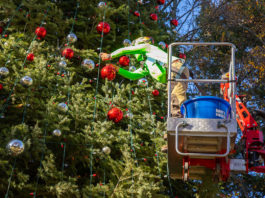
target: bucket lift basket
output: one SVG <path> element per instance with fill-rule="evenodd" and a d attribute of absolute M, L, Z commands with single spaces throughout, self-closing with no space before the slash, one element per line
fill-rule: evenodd
<path fill-rule="evenodd" d="M 236 94 L 235 71 L 235 46 L 230 43 L 221 42 L 207 43 L 178 42 L 170 44 L 168 50 L 168 63 L 169 67 L 168 78 L 168 111 L 167 130 L 168 134 L 167 138 L 168 144 L 168 165 L 170 177 L 174 179 L 182 179 L 186 180 L 188 177 L 192 179 L 200 179 L 207 174 L 209 174 L 209 170 L 217 172 L 220 171 L 220 164 L 225 158 L 228 162 L 228 156 L 230 152 L 234 147 L 237 132 L 236 111 L 235 94 Z M 227 119 L 183 118 L 171 117 L 171 81 L 182 82 L 207 83 L 229 83 L 229 103 L 231 107 L 231 116 Z M 172 65 L 172 48 L 179 45 L 208 46 L 227 46 L 231 47 L 231 55 L 229 71 L 229 80 L 219 79 L 171 79 Z"/>

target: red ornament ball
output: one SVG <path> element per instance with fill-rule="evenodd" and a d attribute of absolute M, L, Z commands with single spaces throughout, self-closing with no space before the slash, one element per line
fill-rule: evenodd
<path fill-rule="evenodd" d="M 157 15 L 155 13 L 151 13 L 153 14 L 150 14 L 150 18 L 154 21 L 157 21 L 158 19 Z"/>
<path fill-rule="evenodd" d="M 109 119 L 115 122 L 116 123 L 117 123 L 122 120 L 123 116 L 123 112 L 118 108 L 111 108 L 113 109 L 109 110 L 108 114 L 107 114 Z"/>
<path fill-rule="evenodd" d="M 172 21 L 171 19 L 171 24 L 175 26 L 178 26 L 178 20 L 174 19 Z"/>
<path fill-rule="evenodd" d="M 104 80 L 106 77 L 109 81 L 113 81 L 111 80 L 115 79 L 116 75 L 116 71 L 113 65 L 111 64 L 109 64 L 107 65 L 101 69 L 101 76 Z"/>
<path fill-rule="evenodd" d="M 45 37 L 47 32 L 45 28 L 43 27 L 37 27 L 35 31 L 36 36 L 37 34 L 38 39 L 44 38 Z"/>
<path fill-rule="evenodd" d="M 130 59 L 126 56 L 122 56 L 121 58 L 120 56 L 119 63 L 120 65 L 124 66 L 128 66 L 130 62 Z"/>
<path fill-rule="evenodd" d="M 27 56 L 27 60 L 32 62 L 34 59 L 34 54 L 33 53 L 29 53 Z"/>
<path fill-rule="evenodd" d="M 1 83 L 0 85 L 0 90 L 4 89 L 3 88 L 3 85 Z"/>
<path fill-rule="evenodd" d="M 101 34 L 103 30 L 104 35 L 105 34 L 108 34 L 110 32 L 110 28 L 111 29 L 109 24 L 105 22 L 100 22 L 97 26 L 96 28 L 98 33 Z"/>
<path fill-rule="evenodd" d="M 184 59 L 186 59 L 186 55 L 183 53 L 179 53 L 179 58 Z"/>
<path fill-rule="evenodd" d="M 72 49 L 68 48 L 64 49 L 62 52 L 62 56 L 68 59 L 71 59 L 74 55 L 74 51 Z"/>
<path fill-rule="evenodd" d="M 134 16 L 140 17 L 140 13 L 137 11 L 135 11 L 134 14 Z"/>
<path fill-rule="evenodd" d="M 163 5 L 165 2 L 165 0 L 157 0 L 157 2 L 159 5 Z"/>
<path fill-rule="evenodd" d="M 153 96 L 158 96 L 159 95 L 159 91 L 157 90 L 153 90 L 152 92 Z"/>
<path fill-rule="evenodd" d="M 3 29 L 0 25 L 0 34 L 2 34 L 3 30 Z"/>

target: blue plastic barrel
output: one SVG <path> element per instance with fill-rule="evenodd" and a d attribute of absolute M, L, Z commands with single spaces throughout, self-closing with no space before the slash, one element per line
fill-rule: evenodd
<path fill-rule="evenodd" d="M 217 97 L 211 96 L 200 96 L 202 97 L 197 97 L 193 99 L 188 100 L 183 103 L 181 107 L 181 112 L 184 116 L 186 118 L 194 118 L 221 119 L 225 119 L 229 118 L 231 112 L 231 108 L 229 103 L 223 99 Z"/>

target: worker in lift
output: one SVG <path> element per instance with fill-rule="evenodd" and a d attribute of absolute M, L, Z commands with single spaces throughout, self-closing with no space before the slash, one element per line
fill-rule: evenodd
<path fill-rule="evenodd" d="M 134 71 L 129 71 L 119 67 L 113 64 L 118 74 L 128 79 L 135 80 L 140 79 L 148 75 L 157 80 L 158 82 L 165 83 L 167 82 L 167 76 L 166 72 L 167 62 L 167 53 L 158 47 L 153 45 L 154 41 L 151 37 L 140 37 L 132 42 L 132 46 L 121 48 L 117 50 L 110 54 L 105 53 L 101 53 L 100 56 L 103 61 L 110 60 L 114 58 L 120 57 L 124 55 L 134 55 L 137 61 L 141 62 L 143 66 Z M 182 103 L 186 100 L 187 83 L 183 82 L 174 82 L 174 80 L 171 84 L 171 101 L 172 117 L 181 117 L 180 111 L 180 107 Z M 172 56 L 172 78 L 189 78 L 189 72 L 188 68 L 183 66 L 185 59 Z"/>

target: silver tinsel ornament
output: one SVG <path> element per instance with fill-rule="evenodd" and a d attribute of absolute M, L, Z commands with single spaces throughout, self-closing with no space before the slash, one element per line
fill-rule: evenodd
<path fill-rule="evenodd" d="M 106 3 L 102 1 L 103 2 L 98 3 L 98 8 L 105 8 L 106 7 Z"/>
<path fill-rule="evenodd" d="M 56 129 L 53 131 L 53 135 L 58 137 L 61 136 L 62 132 L 60 131 L 62 130 Z"/>
<path fill-rule="evenodd" d="M 69 35 L 68 33 L 67 40 L 69 43 L 75 43 L 77 41 L 77 37 L 74 33 L 70 33 Z"/>
<path fill-rule="evenodd" d="M 131 42 L 129 39 L 125 39 L 123 42 L 123 45 L 126 47 L 131 46 L 132 43 Z"/>
<path fill-rule="evenodd" d="M 165 50 L 166 48 L 166 43 L 162 41 L 160 41 L 159 44 L 158 44 L 161 49 Z"/>
<path fill-rule="evenodd" d="M 65 61 L 61 60 L 59 63 L 59 67 L 64 68 L 68 65 L 67 64 Z"/>
<path fill-rule="evenodd" d="M 132 72 L 136 71 L 136 67 L 134 66 L 130 66 L 129 69 L 130 72 Z"/>
<path fill-rule="evenodd" d="M 111 153 L 111 149 L 107 146 L 104 146 L 106 147 L 103 147 L 102 152 L 107 155 Z"/>
<path fill-rule="evenodd" d="M 57 107 L 60 112 L 66 113 L 68 110 L 68 106 L 64 103 L 59 103 Z"/>
<path fill-rule="evenodd" d="M 8 143 L 6 147 L 7 151 L 8 151 L 8 153 L 14 156 L 16 156 L 20 154 L 24 151 L 24 143 L 21 141 L 17 139 L 14 139 L 9 142 Z"/>
<path fill-rule="evenodd" d="M 0 76 L 3 77 L 7 76 L 9 74 L 9 70 L 5 67 L 1 67 L 0 70 Z"/>
<path fill-rule="evenodd" d="M 148 82 L 146 78 L 142 78 L 138 80 L 138 86 L 143 87 L 147 87 L 148 86 Z"/>
<path fill-rule="evenodd" d="M 93 61 L 89 59 L 85 59 L 84 61 L 83 59 L 81 66 L 89 70 L 93 70 L 95 68 L 95 64 L 94 61 Z"/>
<path fill-rule="evenodd" d="M 32 85 L 33 83 L 33 82 L 32 78 L 28 76 L 24 76 L 20 81 L 20 82 L 24 87 L 28 87 Z"/>

